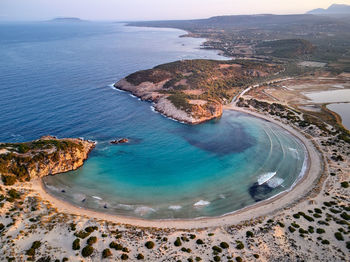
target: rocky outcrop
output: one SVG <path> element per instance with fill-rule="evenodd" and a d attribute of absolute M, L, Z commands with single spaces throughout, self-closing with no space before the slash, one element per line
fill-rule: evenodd
<path fill-rule="evenodd" d="M 125 79 L 122 79 L 114 85 L 118 89 L 129 92 L 142 100 L 152 102 L 154 103 L 154 109 L 160 113 L 168 117 L 176 120 L 182 122 L 190 124 L 197 124 L 205 122 L 214 118 L 221 117 L 223 110 L 222 104 L 214 100 L 209 101 L 201 100 L 205 103 L 198 103 L 198 99 L 194 104 L 189 99 L 189 104 L 191 104 L 191 110 L 184 110 L 177 107 L 168 99 L 168 94 L 159 92 L 167 80 L 160 82 L 155 84 L 150 82 L 145 82 L 138 85 L 134 85 L 130 83 Z"/>
<path fill-rule="evenodd" d="M 114 144 L 124 144 L 129 142 L 129 139 L 125 138 L 123 138 L 119 139 L 113 140 L 109 143 Z"/>
<path fill-rule="evenodd" d="M 16 181 L 28 181 L 31 179 L 65 172 L 77 169 L 82 166 L 88 155 L 95 146 L 95 142 L 72 138 L 59 139 L 51 136 L 46 136 L 34 141 L 23 143 L 6 143 L 0 144 L 0 149 L 3 149 L 4 153 L 0 154 L 0 172 L 2 176 L 2 180 L 4 184 L 12 184 Z"/>
<path fill-rule="evenodd" d="M 222 106 L 228 103 L 238 94 L 245 90 L 246 87 L 257 81 L 261 81 L 267 76 L 276 75 L 284 69 L 279 65 L 273 64 L 268 64 L 258 61 L 220 61 L 199 59 L 197 60 L 183 60 L 157 66 L 152 69 L 142 70 L 129 75 L 115 84 L 116 88 L 129 92 L 143 100 L 153 102 L 155 110 L 169 117 L 179 121 L 191 124 L 197 124 L 222 116 Z"/>

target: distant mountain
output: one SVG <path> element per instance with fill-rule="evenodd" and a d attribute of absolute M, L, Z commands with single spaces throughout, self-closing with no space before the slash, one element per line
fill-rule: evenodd
<path fill-rule="evenodd" d="M 71 17 L 62 17 L 58 18 L 55 18 L 49 21 L 54 22 L 83 22 L 84 20 L 79 19 L 81 18 Z"/>
<path fill-rule="evenodd" d="M 320 8 L 309 11 L 307 14 L 312 14 L 327 15 L 346 14 L 350 14 L 350 5 L 340 4 L 334 4 L 332 5 L 326 9 Z"/>

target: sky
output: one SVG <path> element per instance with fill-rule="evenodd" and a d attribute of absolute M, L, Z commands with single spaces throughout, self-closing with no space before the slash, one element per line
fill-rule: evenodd
<path fill-rule="evenodd" d="M 142 20 L 157 20 L 188 19 L 205 18 L 220 15 L 251 14 L 273 13 L 274 14 L 287 14 L 304 13 L 312 9 L 319 8 L 326 8 L 332 4 L 337 3 L 332 0 L 226 0 L 0 0 L 0 20 L 45 20 L 57 17 L 78 17 L 82 19 L 93 20 L 114 20 L 119 21 Z M 350 4 L 350 0 L 342 0 L 341 4 Z"/>

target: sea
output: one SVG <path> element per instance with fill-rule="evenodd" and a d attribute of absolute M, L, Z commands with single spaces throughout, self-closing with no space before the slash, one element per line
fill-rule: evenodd
<path fill-rule="evenodd" d="M 126 92 L 115 89 L 112 84 L 136 70 L 148 69 L 160 64 L 185 59 L 228 59 L 218 55 L 217 51 L 200 49 L 205 39 L 182 37 L 186 32 L 175 29 L 129 27 L 122 23 L 102 22 L 23 22 L 19 23 L 0 23 L 0 142 L 21 142 L 33 140 L 49 134 L 60 138 L 79 137 L 96 141 L 97 145 L 83 166 L 77 170 L 44 178 L 44 185 L 50 193 L 59 198 L 81 207 L 122 216 L 149 219 L 188 219 L 219 216 L 233 212 L 274 196 L 291 188 L 305 172 L 306 164 L 305 148 L 300 141 L 280 127 L 264 120 L 233 111 L 225 111 L 222 117 L 196 126 L 183 124 L 169 119 L 154 111 L 151 103 L 142 101 Z M 110 141 L 118 138 L 129 138 L 130 144 L 112 145 Z"/>

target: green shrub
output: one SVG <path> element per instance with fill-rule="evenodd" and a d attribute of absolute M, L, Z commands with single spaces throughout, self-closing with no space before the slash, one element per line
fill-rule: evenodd
<path fill-rule="evenodd" d="M 26 255 L 31 256 L 35 256 L 35 249 L 31 248 L 26 251 Z"/>
<path fill-rule="evenodd" d="M 87 257 L 91 256 L 94 250 L 94 248 L 92 246 L 88 245 L 83 248 L 81 253 L 83 257 Z"/>
<path fill-rule="evenodd" d="M 344 212 L 340 215 L 343 219 L 348 220 L 350 220 L 350 215 L 349 215 L 345 212 Z"/>
<path fill-rule="evenodd" d="M 79 250 L 80 248 L 80 239 L 78 238 L 74 240 L 72 245 L 72 249 L 75 250 Z"/>
<path fill-rule="evenodd" d="M 300 217 L 300 215 L 298 214 L 293 214 L 293 217 L 297 219 L 301 218 Z"/>
<path fill-rule="evenodd" d="M 319 214 L 323 213 L 322 212 L 322 210 L 318 208 L 315 208 L 314 211 Z"/>
<path fill-rule="evenodd" d="M 238 262 L 242 262 L 244 260 L 240 257 L 236 257 L 236 261 Z"/>
<path fill-rule="evenodd" d="M 293 226 L 295 228 L 299 228 L 300 226 L 294 222 L 290 224 L 292 225 L 290 226 Z"/>
<path fill-rule="evenodd" d="M 279 221 L 277 223 L 280 227 L 284 228 L 285 227 L 284 223 L 283 223 Z"/>
<path fill-rule="evenodd" d="M 322 234 L 325 233 L 325 230 L 321 228 L 317 228 L 316 231 L 318 234 Z"/>
<path fill-rule="evenodd" d="M 196 243 L 200 245 L 204 244 L 204 241 L 201 239 L 197 239 Z"/>
<path fill-rule="evenodd" d="M 259 254 L 254 254 L 254 256 L 253 254 L 254 258 L 259 258 L 260 257 Z"/>
<path fill-rule="evenodd" d="M 244 244 L 240 241 L 236 241 L 237 245 L 236 244 L 236 248 L 240 250 L 244 248 Z"/>
<path fill-rule="evenodd" d="M 226 242 L 221 242 L 220 245 L 221 248 L 225 249 L 229 248 L 229 244 Z"/>
<path fill-rule="evenodd" d="M 0 232 L 5 228 L 4 224 L 0 223 Z"/>
<path fill-rule="evenodd" d="M 182 243 L 179 237 L 178 236 L 174 243 L 175 247 L 176 245 L 177 247 L 182 245 Z"/>
<path fill-rule="evenodd" d="M 192 234 L 190 234 L 190 239 L 192 239 L 192 240 L 196 238 L 196 235 Z"/>
<path fill-rule="evenodd" d="M 129 258 L 127 254 L 122 254 L 121 256 L 121 260 L 127 260 Z"/>
<path fill-rule="evenodd" d="M 35 241 L 32 243 L 32 247 L 30 248 L 37 249 L 41 246 L 41 242 L 39 241 Z"/>
<path fill-rule="evenodd" d="M 334 235 L 337 240 L 340 241 L 344 241 L 344 240 L 343 236 L 341 232 L 336 232 Z"/>
<path fill-rule="evenodd" d="M 19 199 L 20 197 L 20 193 L 14 189 L 12 189 L 8 191 L 8 195 L 12 198 L 15 199 Z"/>
<path fill-rule="evenodd" d="M 201 258 L 197 256 L 195 259 L 197 261 L 201 261 L 202 259 Z"/>
<path fill-rule="evenodd" d="M 155 245 L 154 242 L 150 241 L 147 241 L 145 244 L 145 245 L 148 249 L 152 249 L 154 246 Z"/>
<path fill-rule="evenodd" d="M 216 255 L 216 256 L 213 257 L 214 261 L 216 262 L 221 261 L 221 258 L 220 257 Z"/>
<path fill-rule="evenodd" d="M 295 232 L 295 228 L 291 226 L 288 227 L 288 228 L 291 233 Z"/>
<path fill-rule="evenodd" d="M 97 242 L 97 237 L 95 236 L 90 237 L 87 241 L 88 246 L 89 245 L 92 245 Z"/>
<path fill-rule="evenodd" d="M 136 260 L 143 260 L 144 259 L 144 255 L 140 253 L 139 253 L 136 258 L 138 259 Z"/>
<path fill-rule="evenodd" d="M 113 255 L 112 254 L 112 253 L 110 249 L 107 248 L 103 250 L 102 254 L 102 258 L 107 258 Z"/>
<path fill-rule="evenodd" d="M 249 231 L 246 232 L 246 237 L 253 237 L 254 236 L 253 232 Z"/>
<path fill-rule="evenodd" d="M 91 233 L 96 230 L 99 229 L 95 226 L 88 226 L 90 227 L 86 227 L 85 230 L 87 232 Z"/>
<path fill-rule="evenodd" d="M 212 247 L 213 251 L 220 253 L 222 252 L 222 249 L 221 248 L 217 246 L 214 246 Z"/>
<path fill-rule="evenodd" d="M 12 175 L 4 175 L 3 173 L 2 178 L 2 180 L 4 184 L 4 185 L 9 186 L 11 186 L 15 184 L 17 180 L 16 176 Z"/>
<path fill-rule="evenodd" d="M 83 239 L 87 237 L 91 234 L 91 232 L 87 232 L 82 230 L 73 234 L 75 235 L 75 236 L 79 238 Z"/>
<path fill-rule="evenodd" d="M 329 245 L 331 243 L 327 240 L 322 240 L 321 243 L 327 245 Z"/>
<path fill-rule="evenodd" d="M 348 188 L 349 187 L 349 183 L 346 181 L 342 182 L 341 181 L 341 186 L 344 188 Z"/>

